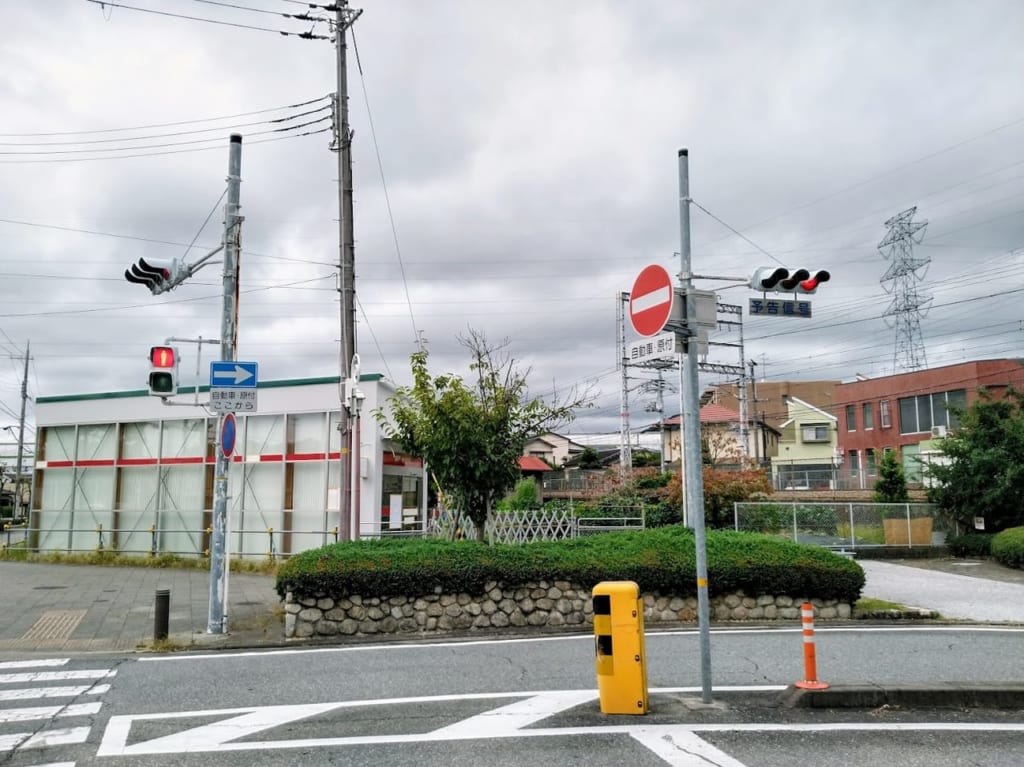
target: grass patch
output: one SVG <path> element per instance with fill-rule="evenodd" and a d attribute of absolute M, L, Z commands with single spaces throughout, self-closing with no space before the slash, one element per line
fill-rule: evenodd
<path fill-rule="evenodd" d="M 166 568 L 210 570 L 210 559 L 203 557 L 188 557 L 171 554 L 159 554 L 152 556 L 119 553 L 107 550 L 101 551 L 68 553 L 58 552 L 30 553 L 24 547 L 0 550 L 0 560 L 55 564 L 153 568 L 162 569 Z M 230 562 L 230 571 L 276 575 L 280 562 L 269 558 L 259 560 L 234 558 Z"/>
<path fill-rule="evenodd" d="M 901 611 L 907 610 L 906 606 L 899 603 L 873 598 L 861 598 L 856 603 L 854 607 L 855 611 L 862 612 Z"/>

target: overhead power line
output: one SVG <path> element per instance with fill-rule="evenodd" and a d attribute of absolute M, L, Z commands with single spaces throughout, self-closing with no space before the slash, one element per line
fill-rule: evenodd
<path fill-rule="evenodd" d="M 87 2 L 99 5 L 126 9 L 163 16 L 249 30 L 273 33 L 285 36 L 290 36 L 308 40 L 331 40 L 330 35 L 321 35 L 310 32 L 295 32 L 258 26 L 175 13 L 111 2 L 107 0 L 87 0 Z M 317 22 L 321 19 L 305 16 L 301 17 L 294 15 L 281 13 L 282 17 Z"/>

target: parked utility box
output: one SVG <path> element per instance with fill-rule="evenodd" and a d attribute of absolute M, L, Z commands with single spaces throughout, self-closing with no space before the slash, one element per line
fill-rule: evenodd
<path fill-rule="evenodd" d="M 648 710 L 648 697 L 643 620 L 643 607 L 638 585 L 630 580 L 597 583 L 592 592 L 594 620 L 596 667 L 601 712 L 605 714 L 646 714 Z"/>

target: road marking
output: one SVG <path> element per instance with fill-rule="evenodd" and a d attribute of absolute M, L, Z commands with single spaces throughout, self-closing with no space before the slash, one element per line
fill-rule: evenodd
<path fill-rule="evenodd" d="M 556 692 L 550 694 L 533 696 L 471 717 L 433 731 L 430 735 L 435 738 L 461 739 L 468 737 L 484 738 L 494 734 L 522 729 L 565 710 L 572 708 L 595 699 L 596 693 L 591 690 Z"/>
<path fill-rule="evenodd" d="M 52 667 L 65 665 L 69 662 L 70 658 L 60 658 L 56 659 L 45 659 L 25 661 L 16 661 L 0 662 L 0 671 L 16 669 L 42 667 Z"/>
<path fill-rule="evenodd" d="M 95 695 L 107 693 L 111 687 L 108 683 L 100 685 L 67 686 L 57 687 L 26 688 L 10 690 L 0 690 L 0 701 L 24 700 L 38 698 L 74 697 L 82 695 Z"/>
<path fill-rule="evenodd" d="M 80 744 L 86 742 L 91 727 L 80 727 L 49 730 L 36 733 L 17 733 L 0 736 L 0 752 L 40 748 L 59 745 Z"/>
<path fill-rule="evenodd" d="M 637 727 L 630 733 L 631 737 L 673 767 L 707 767 L 711 765 L 718 767 L 746 767 L 745 765 L 696 735 L 695 733 L 683 726 L 673 727 Z"/>
<path fill-rule="evenodd" d="M 138 662 L 174 662 L 215 659 L 339 653 L 345 654 L 371 652 L 385 650 L 389 653 L 436 648 L 459 648 L 531 643 L 558 642 L 582 642 L 593 643 L 593 633 L 553 636 L 457 641 L 447 640 L 410 642 L 406 644 L 394 643 L 381 643 L 353 646 L 300 648 L 283 650 L 254 650 L 238 652 L 195 654 L 189 653 L 138 657 Z M 826 627 L 816 626 L 816 633 L 1024 633 L 1024 626 L 962 626 L 950 625 L 946 626 L 886 626 L 858 627 L 850 626 Z M 799 634 L 802 630 L 800 626 L 789 627 L 712 629 L 711 636 L 727 635 Z M 648 639 L 656 637 L 675 637 L 698 638 L 699 629 L 687 629 L 677 630 L 646 631 L 644 636 Z"/>
<path fill-rule="evenodd" d="M 0 674 L 0 684 L 20 684 L 40 682 L 80 680 L 109 678 L 116 675 L 117 670 L 95 669 L 76 670 L 49 672 L 35 672 L 11 674 Z"/>
<path fill-rule="evenodd" d="M 0 723 L 5 723 L 58 718 L 95 715 L 100 711 L 102 703 L 97 702 L 82 704 L 73 704 L 62 706 L 30 707 L 7 709 L 0 709 Z"/>

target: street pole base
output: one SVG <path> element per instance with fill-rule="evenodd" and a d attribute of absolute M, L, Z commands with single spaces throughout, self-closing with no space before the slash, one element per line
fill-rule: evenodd
<path fill-rule="evenodd" d="M 802 681 L 798 681 L 794 683 L 795 687 L 800 689 L 815 690 L 823 690 L 829 688 L 829 684 L 824 682 L 804 680 Z"/>

